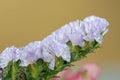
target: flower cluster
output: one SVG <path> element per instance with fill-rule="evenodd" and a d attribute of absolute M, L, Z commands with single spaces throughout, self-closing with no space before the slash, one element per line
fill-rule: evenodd
<path fill-rule="evenodd" d="M 65 25 L 61 28 L 57 30 L 47 37 L 41 41 L 36 41 L 31 43 L 26 46 L 21 48 L 17 48 L 13 46 L 5 49 L 0 55 L 0 67 L 2 68 L 6 67 L 11 60 L 14 62 L 20 59 L 21 61 L 20 66 L 28 66 L 28 65 L 33 63 L 37 61 L 37 59 L 41 58 L 42 59 L 47 62 L 50 62 L 50 69 L 54 69 L 55 61 L 54 55 L 55 56 L 60 57 L 60 56 L 65 60 L 69 62 L 71 57 L 70 54 L 69 47 L 65 44 L 69 41 L 71 41 L 73 45 L 78 45 L 82 47 L 83 45 L 84 47 L 85 40 L 91 42 L 95 40 L 99 43 L 101 44 L 103 39 L 103 36 L 107 33 L 108 29 L 106 28 L 109 24 L 104 18 L 100 18 L 95 16 L 91 16 L 86 18 L 82 21 L 78 20 Z"/>
<path fill-rule="evenodd" d="M 38 59 L 44 60 L 42 61 L 49 63 L 49 69 L 54 70 L 56 61 L 57 59 L 55 58 L 59 58 L 61 57 L 64 61 L 69 62 L 71 62 L 71 52 L 69 47 L 67 43 L 70 41 L 72 44 L 72 46 L 77 46 L 82 47 L 86 46 L 86 42 L 92 43 L 93 42 L 98 42 L 96 43 L 101 44 L 104 36 L 108 31 L 107 26 L 110 24 L 103 18 L 102 18 L 94 16 L 90 16 L 81 21 L 82 20 L 77 20 L 64 25 L 59 29 L 54 32 L 50 35 L 45 38 L 41 41 L 38 41 L 32 42 L 27 45 L 23 47 L 17 48 L 13 46 L 6 48 L 0 55 L 0 67 L 4 69 L 4 68 L 8 66 L 9 62 L 13 62 L 13 63 L 18 61 L 19 59 L 20 61 L 20 62 L 19 66 L 26 67 L 31 64 L 35 64 Z"/>

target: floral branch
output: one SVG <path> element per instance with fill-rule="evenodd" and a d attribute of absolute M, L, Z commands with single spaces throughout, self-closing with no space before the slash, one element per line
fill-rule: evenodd
<path fill-rule="evenodd" d="M 75 61 L 77 61 L 85 57 L 86 57 L 87 54 L 92 52 L 97 48 L 99 48 L 102 43 L 104 35 L 108 32 L 107 26 L 110 24 L 106 21 L 106 19 L 94 16 L 90 16 L 81 21 L 82 20 L 77 20 L 69 23 L 65 25 L 48 36 L 41 41 L 37 41 L 30 43 L 27 45 L 23 47 L 17 48 L 13 46 L 6 48 L 0 55 L 0 66 L 3 70 L 3 80 L 49 80 L 53 77 L 57 77 L 56 74 L 61 71 L 65 70 L 65 68 L 69 66 L 73 66 L 71 63 Z"/>

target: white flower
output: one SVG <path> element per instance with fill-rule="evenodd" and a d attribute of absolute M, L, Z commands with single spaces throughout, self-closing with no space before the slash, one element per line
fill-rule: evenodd
<path fill-rule="evenodd" d="M 109 24 L 109 23 L 106 19 L 95 16 L 88 16 L 90 17 L 86 17 L 83 21 L 90 23 L 91 24 L 95 26 L 93 28 L 97 31 L 95 32 L 102 33 L 105 31 L 106 31 L 107 27 Z"/>
<path fill-rule="evenodd" d="M 41 43 L 40 41 L 36 41 L 34 42 L 33 42 L 22 48 L 21 49 L 19 52 L 21 55 L 20 54 L 20 59 L 21 61 L 20 66 L 28 66 L 28 65 L 36 62 L 38 58 L 38 54 L 36 54 L 36 51 L 41 48 L 40 42 Z"/>
<path fill-rule="evenodd" d="M 47 37 L 42 41 L 43 45 L 49 52 L 50 53 L 58 57 L 60 57 L 61 56 L 64 60 L 69 61 L 70 61 L 70 54 L 69 47 L 65 44 L 63 44 L 59 43 L 56 39 L 55 41 L 54 37 L 51 35 Z"/>
<path fill-rule="evenodd" d="M 85 31 L 86 35 L 84 35 L 84 39 L 88 41 L 92 41 L 96 40 L 100 45 L 102 43 L 103 37 L 108 31 L 107 26 L 110 24 L 103 18 L 102 18 L 94 16 L 91 16 L 86 18 L 82 21 L 84 22 L 81 22 L 82 26 L 86 27 L 85 28 Z"/>
<path fill-rule="evenodd" d="M 71 33 L 66 35 L 70 36 L 69 37 L 70 42 L 71 41 L 73 45 L 78 45 L 82 47 L 84 46 L 84 44 L 83 35 L 81 34 L 85 34 L 83 30 L 82 32 L 82 29 L 80 28 L 82 28 L 80 23 L 81 21 L 80 20 L 76 20 L 76 21 L 71 22 L 67 25 L 69 25 L 69 28 L 71 28 Z"/>
<path fill-rule="evenodd" d="M 9 47 L 4 50 L 3 51 L 0 55 L 0 67 L 3 68 L 7 66 L 10 61 L 13 61 L 14 62 L 18 60 L 19 58 L 19 54 L 15 51 L 17 51 L 17 48 L 13 46 Z"/>
<path fill-rule="evenodd" d="M 93 41 L 94 41 L 96 33 L 93 25 L 89 23 L 82 21 L 81 20 L 80 26 L 82 31 L 80 32 L 82 32 L 81 35 L 82 35 L 84 40 L 92 42 Z"/>
<path fill-rule="evenodd" d="M 55 64 L 55 60 L 52 54 L 51 54 L 46 50 L 44 46 L 42 46 L 41 41 L 37 41 L 33 42 L 22 48 L 21 49 L 23 50 L 20 50 L 21 55 L 20 58 L 21 61 L 20 66 L 28 66 L 29 64 L 33 64 L 34 63 L 39 59 L 41 58 L 43 61 L 48 62 L 50 63 L 49 67 L 52 71 L 54 68 Z"/>
<path fill-rule="evenodd" d="M 58 42 L 62 44 L 66 44 L 69 40 L 68 34 L 71 34 L 71 29 L 69 25 L 67 24 L 63 26 L 62 27 L 51 34 L 53 36 L 51 37 L 55 37 L 53 38 L 58 41 Z"/>
<path fill-rule="evenodd" d="M 71 34 L 76 32 L 77 31 L 81 30 L 80 29 L 80 20 L 78 20 L 68 23 L 69 28 L 71 28 Z M 70 35 L 69 33 L 68 35 Z M 66 28 L 66 30 L 67 30 L 67 29 Z"/>
<path fill-rule="evenodd" d="M 42 49 L 42 53 L 41 51 L 42 57 L 42 58 L 45 62 L 49 62 L 50 63 L 49 68 L 52 70 L 54 70 L 55 63 L 55 59 L 53 55 L 48 52 L 47 49 L 43 48 Z"/>
<path fill-rule="evenodd" d="M 73 45 L 78 45 L 82 47 L 84 46 L 84 42 L 83 37 L 80 32 L 76 32 L 72 33 L 70 36 L 69 34 L 69 38 Z"/>

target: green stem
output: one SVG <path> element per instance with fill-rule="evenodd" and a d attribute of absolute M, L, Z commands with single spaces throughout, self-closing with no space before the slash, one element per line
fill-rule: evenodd
<path fill-rule="evenodd" d="M 30 64 L 31 70 L 32 78 L 35 80 L 38 78 L 38 73 L 37 66 L 33 65 L 35 64 Z"/>
<path fill-rule="evenodd" d="M 14 62 L 12 65 L 12 80 L 15 80 L 16 78 L 16 70 Z"/>

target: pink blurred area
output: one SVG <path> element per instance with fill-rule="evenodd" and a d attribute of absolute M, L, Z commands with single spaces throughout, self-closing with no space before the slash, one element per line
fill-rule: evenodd
<path fill-rule="evenodd" d="M 98 78 L 100 74 L 100 67 L 98 66 L 94 63 L 90 63 L 83 65 L 75 74 L 73 73 L 71 68 L 66 68 L 68 69 L 64 71 L 59 73 L 57 76 L 61 77 L 59 78 L 53 78 L 50 80 L 98 80 Z"/>

